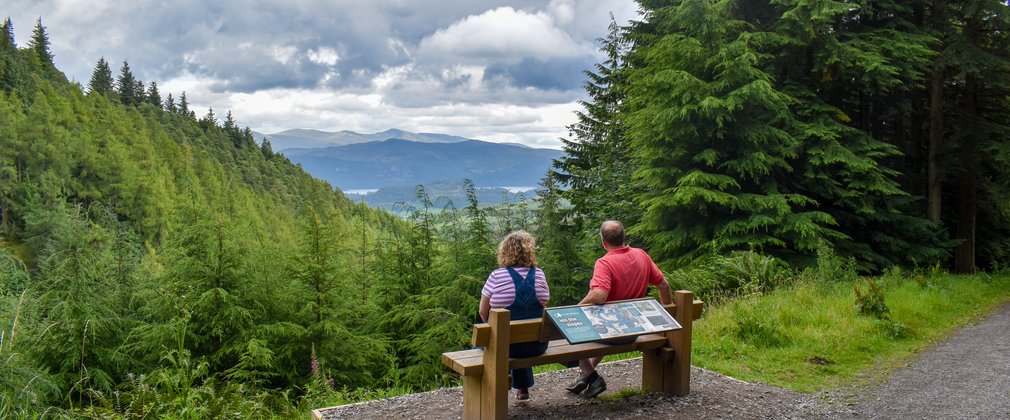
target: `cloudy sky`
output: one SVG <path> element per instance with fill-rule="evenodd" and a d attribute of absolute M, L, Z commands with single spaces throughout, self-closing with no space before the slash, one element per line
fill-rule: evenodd
<path fill-rule="evenodd" d="M 393 128 L 558 148 L 583 94 L 583 71 L 600 60 L 596 39 L 605 34 L 612 12 L 620 25 L 638 17 L 634 0 L 414 0 L 175 0 L 6 0 L 4 10 L 12 18 L 18 46 L 26 45 L 37 17 L 41 17 L 49 35 L 57 66 L 70 78 L 86 85 L 99 56 L 107 58 L 116 76 L 124 59 L 140 80 L 158 82 L 162 95 L 185 93 L 200 116 L 211 106 L 219 116 L 231 109 L 239 124 L 267 134 L 294 128 L 372 132 Z"/>

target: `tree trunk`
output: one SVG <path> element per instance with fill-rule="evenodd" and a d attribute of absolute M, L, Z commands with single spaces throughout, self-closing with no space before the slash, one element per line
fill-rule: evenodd
<path fill-rule="evenodd" d="M 941 183 L 940 164 L 943 129 L 943 69 L 940 62 L 941 57 L 937 56 L 934 61 L 933 71 L 930 81 L 930 119 L 927 182 L 927 218 L 935 223 L 941 223 L 941 198 L 942 188 Z M 933 29 L 941 33 L 943 1 L 939 0 L 932 0 L 932 17 Z M 937 48 L 939 54 L 943 48 L 942 43 L 938 43 Z"/>
<path fill-rule="evenodd" d="M 977 169 L 979 160 L 979 151 L 977 146 L 979 139 L 966 137 L 961 137 L 960 142 L 959 157 L 962 173 L 959 181 L 958 202 L 958 220 L 956 234 L 956 239 L 961 241 L 956 247 L 954 253 L 954 272 L 959 273 L 972 273 L 975 269 L 975 256 L 978 191 Z M 964 96 L 964 112 L 967 118 L 962 118 L 962 124 L 970 126 L 978 114 L 978 76 L 970 72 L 965 75 Z M 978 15 L 968 19 L 965 32 L 969 45 L 978 45 Z"/>

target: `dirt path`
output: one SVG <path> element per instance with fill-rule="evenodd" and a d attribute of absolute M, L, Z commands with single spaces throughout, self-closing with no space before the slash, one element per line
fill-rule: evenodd
<path fill-rule="evenodd" d="M 634 395 L 623 398 L 606 398 L 626 388 L 637 389 L 640 385 L 640 358 L 602 364 L 599 369 L 610 387 L 600 399 L 590 400 L 570 395 L 562 387 L 577 374 L 575 368 L 538 375 L 529 401 L 518 402 L 510 394 L 509 409 L 510 418 L 561 419 L 593 418 L 598 419 L 647 419 L 679 417 L 707 419 L 802 418 L 862 419 L 866 418 L 909 419 L 1010 419 L 1010 304 L 1006 304 L 976 324 L 958 331 L 948 340 L 923 352 L 921 356 L 906 366 L 891 373 L 884 382 L 848 394 L 808 395 L 758 383 L 748 383 L 700 368 L 693 368 L 691 395 L 682 398 L 657 395 Z M 462 406 L 461 388 L 449 388 L 323 410 L 324 418 L 415 419 L 459 419 Z"/>

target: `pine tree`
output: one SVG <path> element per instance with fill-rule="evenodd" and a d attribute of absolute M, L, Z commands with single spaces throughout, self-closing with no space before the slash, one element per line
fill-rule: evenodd
<path fill-rule="evenodd" d="M 628 45 L 622 28 L 618 26 L 612 16 L 607 37 L 598 39 L 606 59 L 595 65 L 595 71 L 585 71 L 588 80 L 583 86 L 591 99 L 579 102 L 586 110 L 576 112 L 578 122 L 567 127 L 575 139 L 563 139 L 565 155 L 554 163 L 553 178 L 565 188 L 560 190 L 560 194 L 571 202 L 575 213 L 595 223 L 610 219 L 618 219 L 629 225 L 635 224 L 640 216 L 640 208 L 631 200 L 638 188 L 631 175 L 636 163 L 630 154 L 625 125 L 620 116 L 625 97 L 624 57 Z"/>
<path fill-rule="evenodd" d="M 89 88 L 89 93 L 95 93 L 104 95 L 108 95 L 114 91 L 113 80 L 111 70 L 104 57 L 101 57 L 97 63 L 88 86 Z"/>
<path fill-rule="evenodd" d="M 50 49 L 50 42 L 40 17 L 37 20 L 31 40 L 29 42 L 28 47 L 35 55 L 43 66 L 44 69 L 51 69 L 55 70 L 55 66 L 53 60 L 53 55 Z"/>
<path fill-rule="evenodd" d="M 4 37 L 0 42 L 0 52 L 9 53 L 16 51 L 16 47 L 13 30 L 13 25 L 10 17 L 7 17 L 0 28 L 0 37 Z"/>
<path fill-rule="evenodd" d="M 642 166 L 636 173 L 649 191 L 638 196 L 647 210 L 642 223 L 633 229 L 644 234 L 660 258 L 685 263 L 702 255 L 752 247 L 797 262 L 809 261 L 820 242 L 827 240 L 840 254 L 857 258 L 865 269 L 876 269 L 909 260 L 934 261 L 943 255 L 943 245 L 934 225 L 905 213 L 909 199 L 895 180 L 898 173 L 884 164 L 898 154 L 897 148 L 876 138 L 889 126 L 879 121 L 888 114 L 880 99 L 905 94 L 922 79 L 928 58 L 928 36 L 896 31 L 902 25 L 890 14 L 872 8 L 867 16 L 852 19 L 850 7 L 832 2 L 755 4 L 745 8 L 727 8 L 696 1 L 685 1 L 673 6 L 660 6 L 645 13 L 651 19 L 633 26 L 636 44 L 632 59 L 629 130 Z M 847 30 L 846 25 L 866 25 L 856 30 Z M 893 39 L 893 44 L 882 44 L 880 39 Z"/>
<path fill-rule="evenodd" d="M 216 118 L 216 114 L 214 113 L 213 108 L 208 108 L 208 113 L 198 121 L 200 127 L 207 131 L 217 127 L 218 122 Z"/>
<path fill-rule="evenodd" d="M 757 66 L 762 35 L 743 31 L 746 25 L 707 1 L 691 0 L 647 12 L 653 20 L 636 28 L 635 67 L 630 75 L 628 131 L 636 155 L 643 165 L 634 174 L 645 184 L 637 199 L 646 207 L 640 224 L 633 228 L 652 246 L 649 252 L 659 259 L 684 264 L 707 254 L 756 247 L 770 253 L 791 249 L 811 252 L 823 238 L 839 238 L 845 235 L 831 229 L 835 221 L 823 212 L 801 210 L 814 203 L 807 196 L 782 192 L 777 178 L 791 170 L 788 161 L 796 157 L 799 141 L 788 131 L 796 122 L 788 107 L 794 99 L 772 87 L 772 76 Z"/>
<path fill-rule="evenodd" d="M 164 110 L 170 113 L 177 113 L 178 111 L 175 101 L 171 93 L 170 92 L 167 96 L 163 105 Z"/>
<path fill-rule="evenodd" d="M 158 90 L 157 83 L 153 80 L 149 85 L 145 98 L 146 96 L 147 103 L 159 108 L 162 106 L 162 99 L 160 94 Z"/>
<path fill-rule="evenodd" d="M 184 90 L 180 97 L 180 101 L 178 110 L 181 115 L 185 116 L 192 117 L 192 112 L 189 108 L 189 103 L 186 96 L 186 92 Z"/>
<path fill-rule="evenodd" d="M 272 149 L 272 145 L 265 136 L 262 140 L 260 148 L 263 155 L 268 160 L 273 157 L 274 153 Z"/>
<path fill-rule="evenodd" d="M 120 74 L 117 80 L 118 94 L 121 103 L 125 105 L 138 105 L 141 101 L 142 98 L 137 96 L 136 87 L 137 81 L 132 72 L 127 61 L 125 59 L 121 68 Z"/>
<path fill-rule="evenodd" d="M 15 59 L 17 55 L 17 48 L 14 40 L 13 25 L 9 16 L 0 27 L 0 34 L 3 38 L 0 42 L 0 91 L 6 92 L 10 92 L 14 91 L 17 84 L 16 68 L 17 62 Z"/>

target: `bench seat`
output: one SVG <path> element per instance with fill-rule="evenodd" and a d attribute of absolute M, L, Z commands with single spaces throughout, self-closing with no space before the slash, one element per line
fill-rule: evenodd
<path fill-rule="evenodd" d="M 660 348 L 667 344 L 666 336 L 659 334 L 647 334 L 638 337 L 634 342 L 623 344 L 605 344 L 593 342 L 574 344 L 570 344 L 564 339 L 550 341 L 547 349 L 543 355 L 524 358 L 509 358 L 509 369 L 524 368 L 554 363 L 562 363 L 592 357 L 603 356 L 636 351 L 646 351 Z M 442 353 L 442 363 L 462 376 L 471 376 L 483 374 L 483 350 L 476 349 Z"/>

